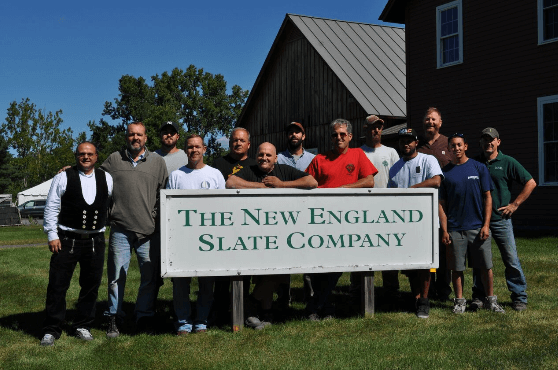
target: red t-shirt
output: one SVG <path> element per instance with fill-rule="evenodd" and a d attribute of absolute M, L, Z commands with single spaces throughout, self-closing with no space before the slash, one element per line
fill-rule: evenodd
<path fill-rule="evenodd" d="M 332 151 L 322 154 L 317 155 L 312 161 L 306 170 L 306 172 L 313 176 L 317 180 L 319 188 L 336 188 L 345 185 L 354 183 L 360 179 L 364 178 L 370 175 L 376 175 L 378 171 L 361 149 L 355 148 L 349 148 L 347 152 L 336 157 Z"/>

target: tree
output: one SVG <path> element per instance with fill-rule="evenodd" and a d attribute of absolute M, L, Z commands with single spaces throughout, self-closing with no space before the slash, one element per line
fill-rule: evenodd
<path fill-rule="evenodd" d="M 12 184 L 12 181 L 17 179 L 17 173 L 12 163 L 13 157 L 9 151 L 8 144 L 3 135 L 0 135 L 0 194 L 8 193 Z"/>
<path fill-rule="evenodd" d="M 0 134 L 4 137 L 9 148 L 15 150 L 16 156 L 11 159 L 11 163 L 20 176 L 12 186 L 14 193 L 45 181 L 55 175 L 61 167 L 74 162 L 73 153 L 74 140 L 72 136 L 72 130 L 69 128 L 62 130 L 60 126 L 63 121 L 61 117 L 62 111 L 58 110 L 54 113 L 39 109 L 27 98 L 18 103 L 14 100 L 8 108 L 6 120 L 0 127 Z"/>
<path fill-rule="evenodd" d="M 248 96 L 248 90 L 243 90 L 237 85 L 233 86 L 229 95 L 227 91 L 227 86 L 223 76 L 219 74 L 214 75 L 190 65 L 185 71 L 178 68 L 173 69 L 171 73 L 166 72 L 151 77 L 151 85 L 142 77 L 135 77 L 127 75 L 122 76 L 119 81 L 119 97 L 112 102 L 105 102 L 103 116 L 107 116 L 116 121 L 121 120 L 112 133 L 108 124 L 102 120 L 98 126 L 93 123 L 89 126 L 93 132 L 93 136 L 106 143 L 109 136 L 124 132 L 127 125 L 135 121 L 142 121 L 146 126 L 149 140 L 147 145 L 152 148 L 158 148 L 158 130 L 161 124 L 166 121 L 175 121 L 181 128 L 181 141 L 179 145 L 183 145 L 184 132 L 199 134 L 208 137 L 208 151 L 213 156 L 218 155 L 223 151 L 215 137 L 222 135 L 228 136 L 233 128 L 236 121 Z"/>

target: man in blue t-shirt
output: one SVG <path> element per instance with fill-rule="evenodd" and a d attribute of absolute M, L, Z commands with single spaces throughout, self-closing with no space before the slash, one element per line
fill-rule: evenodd
<path fill-rule="evenodd" d="M 442 242 L 447 248 L 447 264 L 452 273 L 452 281 L 455 295 L 453 312 L 459 314 L 465 312 L 466 306 L 466 300 L 463 296 L 463 272 L 466 267 L 466 259 L 469 258 L 469 265 L 479 269 L 485 290 L 486 300 L 484 307 L 492 311 L 502 313 L 506 312 L 497 304 L 497 298 L 493 293 L 493 283 L 491 241 L 489 228 L 492 204 L 491 194 L 492 184 L 489 172 L 485 166 L 474 160 L 467 157 L 466 152 L 468 145 L 463 135 L 456 133 L 449 138 L 448 148 L 452 154 L 452 162 L 443 168 L 444 177 L 439 192 L 439 208 L 440 224 L 442 231 Z"/>

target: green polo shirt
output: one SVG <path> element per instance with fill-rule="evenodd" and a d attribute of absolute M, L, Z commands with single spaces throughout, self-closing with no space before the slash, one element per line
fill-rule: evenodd
<path fill-rule="evenodd" d="M 496 221 L 503 220 L 499 211 L 498 213 L 498 208 L 508 205 L 511 201 L 511 193 L 512 185 L 514 181 L 524 185 L 532 178 L 531 174 L 515 159 L 499 151 L 497 157 L 493 160 L 487 161 L 483 154 L 476 158 L 479 162 L 484 163 L 488 168 L 492 179 L 494 183 L 494 189 L 491 193 L 492 197 L 492 212 L 491 221 Z"/>

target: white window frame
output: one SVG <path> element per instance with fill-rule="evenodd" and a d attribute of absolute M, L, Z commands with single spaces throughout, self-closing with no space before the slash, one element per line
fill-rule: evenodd
<path fill-rule="evenodd" d="M 539 186 L 558 186 L 558 182 L 545 182 L 544 179 L 545 162 L 544 153 L 544 128 L 543 115 L 544 111 L 543 108 L 545 104 L 558 102 L 558 95 L 551 96 L 541 97 L 537 99 L 538 130 L 538 136 L 539 170 Z"/>
<path fill-rule="evenodd" d="M 543 4 L 543 0 L 537 0 L 537 4 L 538 32 L 538 45 L 541 45 L 554 42 L 558 42 L 558 37 L 557 37 L 550 39 L 544 39 L 544 19 Z"/>
<path fill-rule="evenodd" d="M 463 42 L 463 31 L 462 0 L 458 0 L 436 7 L 436 36 L 437 68 L 443 68 L 454 65 L 463 63 L 463 49 L 464 51 Z M 459 59 L 453 62 L 444 64 L 441 53 L 441 12 L 453 7 L 457 7 L 458 13 L 458 29 L 459 51 Z"/>

